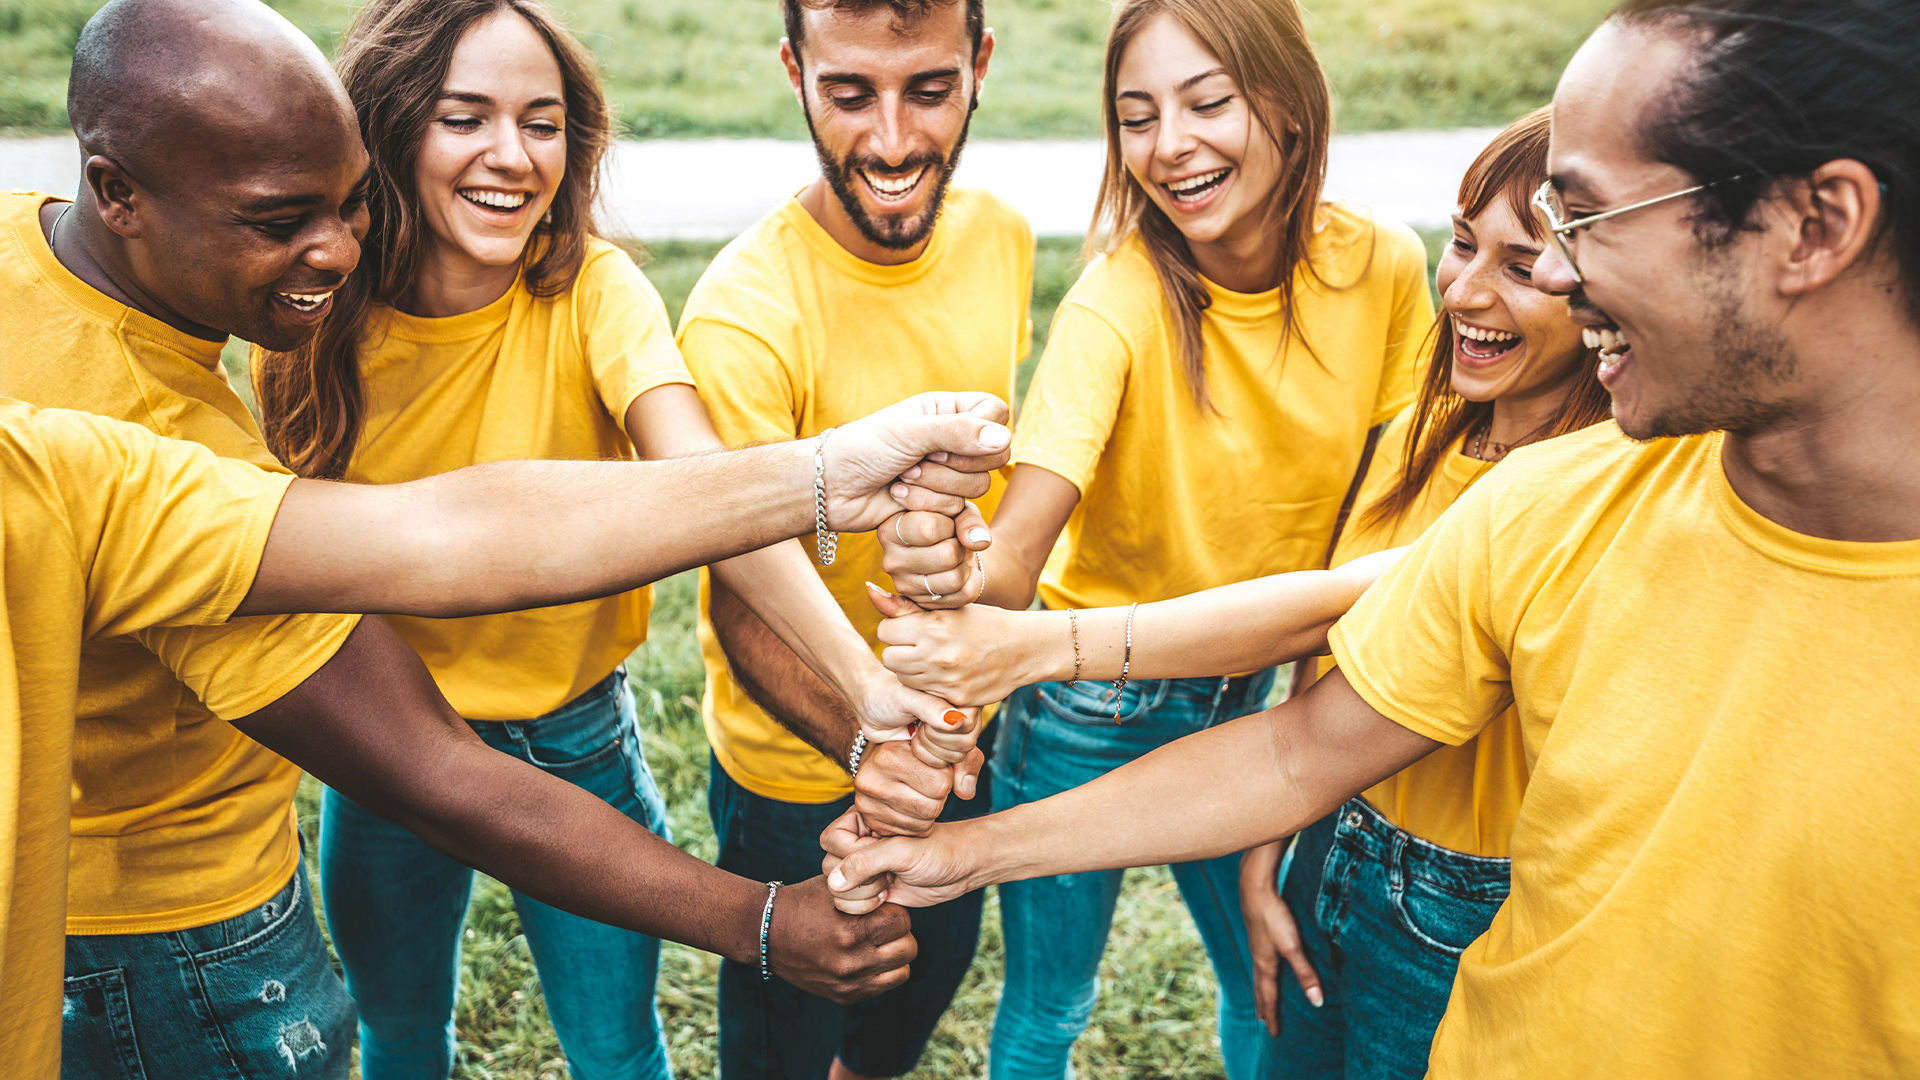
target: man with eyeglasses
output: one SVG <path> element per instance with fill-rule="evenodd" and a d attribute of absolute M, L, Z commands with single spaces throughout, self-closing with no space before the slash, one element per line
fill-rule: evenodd
<path fill-rule="evenodd" d="M 1278 709 L 1184 739 L 1080 789 L 977 821 L 938 826 L 927 839 L 864 838 L 837 824 L 829 882 L 847 911 L 886 899 L 913 905 L 1003 880 L 1218 856 L 1292 832 L 1442 743 L 1463 743 L 1511 701 L 1520 712 L 1534 769 L 1513 837 L 1513 893 L 1487 933 L 1467 949 L 1430 1057 L 1431 1077 L 1894 1077 L 1920 1074 L 1920 864 L 1903 849 L 1920 813 L 1920 434 L 1920 8 L 1910 0 L 1630 0 L 1573 59 L 1555 95 L 1550 188 L 1537 199 L 1555 242 L 1532 269 L 1537 284 L 1569 301 L 1605 353 L 1601 371 L 1619 422 L 1521 449 L 1468 493 L 1331 632 L 1338 671 Z"/>

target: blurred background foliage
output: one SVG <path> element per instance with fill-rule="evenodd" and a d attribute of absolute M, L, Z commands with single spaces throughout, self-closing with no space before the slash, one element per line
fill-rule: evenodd
<path fill-rule="evenodd" d="M 1566 58 L 1612 5 L 1612 0 L 1307 0 L 1308 24 L 1335 90 L 1340 131 L 1498 125 L 1547 100 Z M 805 139 L 805 130 L 776 54 L 782 27 L 777 0 L 555 0 L 554 5 L 600 59 L 623 131 L 635 137 L 748 136 Z M 983 138 L 1077 138 L 1098 136 L 1102 44 L 1111 6 L 1103 0 L 988 0 L 987 14 L 999 42 L 974 135 Z M 0 0 L 0 129 L 49 133 L 65 128 L 64 87 L 74 39 L 98 3 L 93 0 Z M 340 0 L 272 0 L 330 55 L 358 5 Z"/>

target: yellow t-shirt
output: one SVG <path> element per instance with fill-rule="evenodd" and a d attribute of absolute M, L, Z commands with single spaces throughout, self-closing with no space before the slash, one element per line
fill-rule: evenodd
<path fill-rule="evenodd" d="M 1510 707 L 1464 746 L 1443 748 L 1365 792 L 1366 799 L 1394 824 L 1418 837 L 1453 850 L 1483 857 L 1507 857 L 1514 818 L 1524 791 L 1530 767 L 1515 711 Z M 1396 519 L 1378 524 L 1368 522 L 1367 511 L 1400 480 L 1409 451 L 1414 406 L 1409 406 L 1383 432 L 1348 524 L 1335 549 L 1332 565 L 1339 566 L 1362 556 L 1413 542 L 1494 464 L 1465 456 L 1458 441 L 1448 449 L 1411 505 Z M 1322 676 L 1335 665 L 1329 656 L 1319 662 Z"/>
<path fill-rule="evenodd" d="M 1513 704 L 1535 767 L 1512 832 L 1512 892 L 1485 934 L 1466 950 L 1431 1056 L 1434 1077 L 1683 1080 L 1718 1077 L 1911 1077 L 1920 1071 L 1920 872 L 1905 843 L 1920 812 L 1912 762 L 1920 759 L 1920 541 L 1854 544 L 1794 534 L 1743 504 L 1725 479 L 1720 434 L 1633 444 L 1610 423 L 1519 450 L 1472 488 L 1332 631 L 1333 654 L 1360 696 L 1389 718 L 1428 737 L 1461 746 Z"/>
<path fill-rule="evenodd" d="M 136 426 L 63 409 L 39 412 L 18 401 L 0 400 L 0 694 L 0 1018 L 0 1057 L 7 1075 L 29 1080 L 55 1080 L 59 1073 L 72 747 L 83 640 L 125 637 L 162 625 L 220 623 L 250 589 L 274 515 L 291 479 L 186 443 L 163 440 Z"/>
<path fill-rule="evenodd" d="M 359 618 L 327 615 L 247 619 L 228 625 L 97 636 L 82 649 L 74 748 L 70 934 L 153 933 L 206 925 L 257 907 L 286 885 L 300 857 L 292 804 L 301 771 L 224 722 L 256 712 L 291 691 L 333 657 Z M 219 455 L 283 474 L 219 364 L 220 344 L 186 335 L 91 288 L 55 260 L 37 223 L 38 210 L 52 196 L 0 195 L 0 351 L 0 394 L 42 406 L 83 410 L 135 423 L 164 436 L 200 443 Z"/>
<path fill-rule="evenodd" d="M 1370 431 L 1411 402 L 1421 345 L 1433 322 L 1422 242 L 1405 226 L 1381 224 L 1357 209 L 1330 203 L 1310 254 L 1323 282 L 1300 270 L 1296 285 L 1296 333 L 1282 346 L 1278 290 L 1258 295 L 1232 293 L 1209 283 L 1212 305 L 1203 318 L 1205 370 L 1213 411 L 1196 405 L 1183 372 L 1168 306 L 1143 245 L 1135 238 L 1090 265 L 1060 307 L 1016 429 L 1013 463 L 1043 467 L 1074 484 L 1083 495 L 1042 575 L 1039 595 L 1049 607 L 1086 608 L 1162 600 L 1255 577 L 1319 567 Z"/>
<path fill-rule="evenodd" d="M 1029 303 L 1034 251 L 1032 232 L 1018 212 L 986 192 L 952 189 L 925 252 L 909 263 L 885 267 L 856 259 L 830 237 L 796 200 L 790 200 L 727 247 L 702 277 L 681 316 L 680 344 L 721 437 L 730 446 L 805 437 L 858 418 L 914 394 L 934 390 L 988 391 L 1011 400 L 1014 366 L 1031 346 Z M 734 780 L 762 797 L 797 803 L 826 803 L 852 792 L 845 771 L 759 709 L 738 686 L 706 617 L 707 593 L 703 575 L 700 639 L 708 678 L 702 711 L 715 757 Z M 819 572 L 853 625 L 877 649 L 879 616 L 865 594 L 863 581 L 883 582 L 879 542 L 870 534 L 841 536 L 835 563 Z M 1002 487 L 998 480 L 980 506 L 990 514 Z"/>
<path fill-rule="evenodd" d="M 594 238 L 574 286 L 556 297 L 537 298 L 518 282 L 497 301 L 479 310 L 446 318 L 421 318 L 382 306 L 370 317 L 360 351 L 365 400 L 364 424 L 345 478 L 370 484 L 410 481 L 483 462 L 510 460 L 596 460 L 634 456 L 623 422 L 631 402 L 658 386 L 693 382 L 674 344 L 669 319 L 657 293 L 623 250 Z M 390 618 L 389 622 L 422 657 L 448 700 L 461 715 L 476 720 L 529 719 L 557 709 L 603 679 L 645 641 L 653 591 L 648 586 L 619 596 L 530 611 L 456 619 Z"/>

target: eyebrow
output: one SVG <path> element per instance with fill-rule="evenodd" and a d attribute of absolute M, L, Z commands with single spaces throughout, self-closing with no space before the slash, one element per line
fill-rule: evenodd
<path fill-rule="evenodd" d="M 437 101 L 452 101 L 481 106 L 492 106 L 497 103 L 491 96 L 473 91 L 445 90 L 438 97 Z M 564 107 L 564 99 L 550 95 L 529 100 L 526 107 L 531 108 L 558 106 Z"/>
<path fill-rule="evenodd" d="M 825 85 L 853 85 L 872 87 L 872 81 L 868 76 L 856 73 L 818 72 L 815 77 L 817 83 Z M 907 79 L 909 85 L 936 79 L 960 77 L 961 71 L 957 66 L 915 73 Z"/>
<path fill-rule="evenodd" d="M 1595 198 L 1595 193 L 1582 175 L 1576 171 L 1562 171 L 1551 175 L 1550 179 L 1554 187 L 1563 197 L 1574 196 L 1589 199 Z"/>
<path fill-rule="evenodd" d="M 1211 69 L 1192 76 L 1175 86 L 1175 93 L 1184 93 L 1200 83 L 1217 75 L 1229 74 L 1223 66 L 1217 66 Z M 1154 98 L 1145 91 L 1135 90 L 1124 90 L 1115 95 L 1120 100 L 1130 99 L 1153 102 Z"/>
<path fill-rule="evenodd" d="M 290 193 L 265 196 L 242 204 L 240 208 L 242 213 L 251 216 L 271 213 L 288 209 L 310 207 L 323 202 L 323 196 L 313 193 Z"/>

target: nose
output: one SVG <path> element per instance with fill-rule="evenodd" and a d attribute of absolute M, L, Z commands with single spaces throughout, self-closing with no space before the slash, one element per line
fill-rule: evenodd
<path fill-rule="evenodd" d="M 1156 136 L 1154 150 L 1156 157 L 1166 164 L 1175 165 L 1190 157 L 1198 145 L 1198 137 L 1188 129 L 1182 117 L 1183 110 L 1174 108 L 1163 110 Z"/>
<path fill-rule="evenodd" d="M 908 107 L 903 95 L 889 93 L 881 96 L 877 113 L 877 127 L 872 134 L 874 155 L 890 166 L 902 165 L 909 155 L 911 138 L 907 112 Z"/>
<path fill-rule="evenodd" d="M 367 215 L 364 208 L 351 215 L 335 217 L 321 225 L 321 230 L 303 254 L 303 261 L 312 268 L 345 276 L 355 270 L 361 254 L 361 240 L 365 232 Z"/>
<path fill-rule="evenodd" d="M 1491 260 L 1477 256 L 1444 288 L 1442 296 L 1442 308 L 1450 314 L 1484 311 L 1494 305 L 1495 292 L 1489 281 L 1490 273 L 1498 273 L 1498 266 Z"/>
<path fill-rule="evenodd" d="M 523 144 L 524 136 L 517 124 L 508 123 L 494 125 L 495 134 L 483 156 L 483 163 L 491 169 L 512 175 L 523 174 L 532 170 L 532 164 Z"/>
<path fill-rule="evenodd" d="M 1538 290 L 1549 295 L 1564 296 L 1572 293 L 1579 287 L 1580 281 L 1573 268 L 1560 251 L 1558 245 L 1549 240 L 1535 262 L 1532 272 L 1532 284 Z"/>

